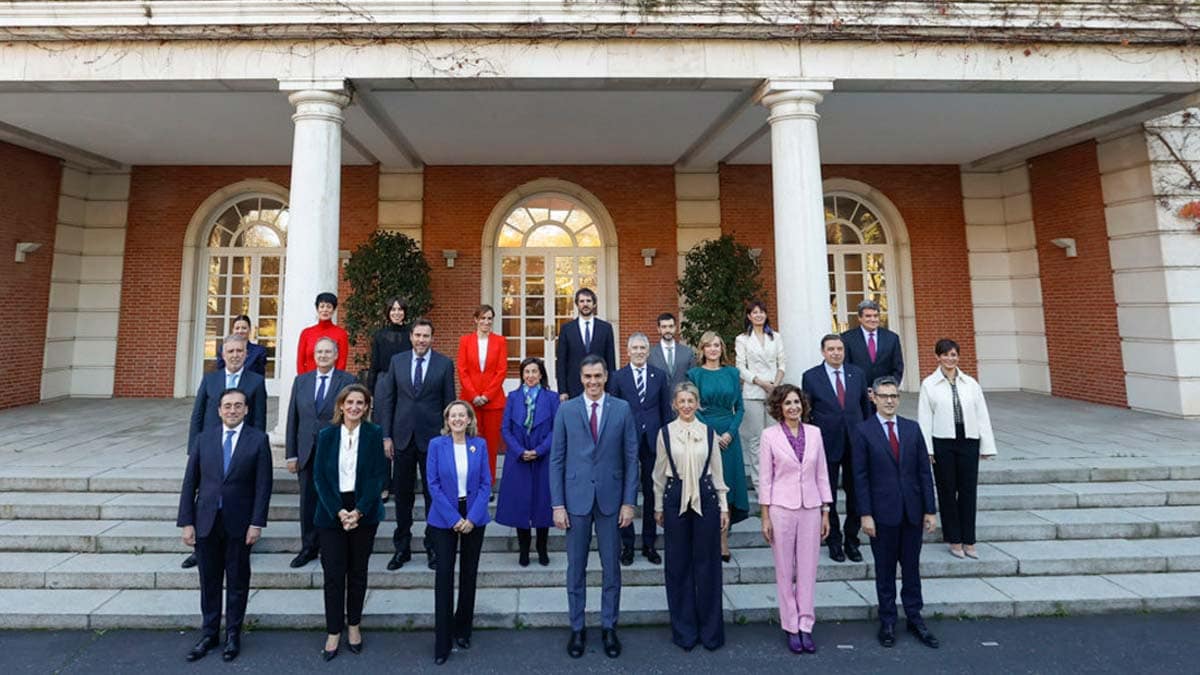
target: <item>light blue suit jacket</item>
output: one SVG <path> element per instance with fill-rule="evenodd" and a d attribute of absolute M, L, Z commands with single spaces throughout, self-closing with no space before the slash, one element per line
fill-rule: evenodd
<path fill-rule="evenodd" d="M 639 487 L 638 435 L 631 409 L 626 402 L 611 395 L 605 396 L 600 422 L 598 442 L 591 435 L 586 397 L 581 395 L 562 404 L 556 414 L 550 456 L 550 490 L 552 507 L 565 506 L 569 514 L 583 515 L 591 513 L 595 504 L 605 516 L 615 515 L 623 504 L 634 505 Z"/>

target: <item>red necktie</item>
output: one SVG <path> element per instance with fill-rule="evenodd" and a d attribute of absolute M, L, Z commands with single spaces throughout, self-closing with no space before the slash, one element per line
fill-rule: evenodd
<path fill-rule="evenodd" d="M 899 464 L 899 447 L 900 449 L 898 438 L 895 432 L 894 421 L 887 421 L 886 425 L 888 428 L 888 436 L 894 458 Z"/>
<path fill-rule="evenodd" d="M 836 388 L 836 392 L 840 407 L 845 408 L 845 389 L 840 374 L 840 370 L 835 370 Z"/>
<path fill-rule="evenodd" d="M 592 402 L 591 405 L 592 408 L 590 418 L 590 429 L 594 442 L 598 442 L 598 425 L 597 412 L 598 402 Z"/>
<path fill-rule="evenodd" d="M 877 350 L 874 331 L 868 334 L 868 350 L 869 358 L 873 364 L 876 360 Z"/>

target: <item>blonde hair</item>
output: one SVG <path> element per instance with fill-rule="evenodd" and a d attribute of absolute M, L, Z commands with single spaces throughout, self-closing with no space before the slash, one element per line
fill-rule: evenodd
<path fill-rule="evenodd" d="M 701 366 L 706 365 L 708 361 L 708 357 L 703 353 L 706 346 L 714 342 L 719 343 L 721 347 L 721 355 L 719 361 L 719 365 L 730 365 L 726 348 L 723 338 L 715 331 L 710 330 L 703 333 L 699 341 L 699 347 L 701 352 L 700 357 Z"/>
<path fill-rule="evenodd" d="M 477 423 L 475 413 L 471 404 L 464 400 L 456 399 L 446 406 L 443 412 L 443 426 L 441 430 L 441 435 L 450 435 L 451 433 L 448 424 L 448 415 L 450 411 L 454 406 L 459 405 L 463 406 L 467 411 L 468 417 L 468 424 L 465 430 L 465 436 L 477 436 Z"/>

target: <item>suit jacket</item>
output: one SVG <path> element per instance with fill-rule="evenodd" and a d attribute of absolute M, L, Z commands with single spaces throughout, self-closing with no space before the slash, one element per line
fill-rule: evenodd
<path fill-rule="evenodd" d="M 668 373 L 670 388 L 673 393 L 674 386 L 687 379 L 687 373 L 695 364 L 695 353 L 691 348 L 676 340 L 674 352 L 674 369 L 667 368 L 665 353 L 660 342 L 651 347 L 648 359 L 649 364 L 658 368 Z"/>
<path fill-rule="evenodd" d="M 226 373 L 222 370 L 205 373 L 197 392 L 190 421 L 188 439 L 188 452 L 192 451 L 198 436 L 204 431 L 221 426 L 222 422 L 219 413 L 220 394 L 226 389 Z M 243 368 L 237 388 L 246 393 L 247 413 L 244 424 L 266 431 L 266 417 L 267 395 L 265 387 L 265 381 L 262 376 Z"/>
<path fill-rule="evenodd" d="M 178 508 L 177 527 L 192 525 L 196 528 L 196 536 L 202 538 L 210 535 L 218 510 L 222 515 L 223 525 L 228 537 L 243 541 L 249 526 L 266 527 L 273 482 L 272 456 L 269 439 L 265 432 L 244 423 L 235 446 L 228 473 L 224 472 L 223 426 L 206 429 L 197 437 L 194 450 L 189 452 Z"/>
<path fill-rule="evenodd" d="M 330 371 L 324 400 L 319 409 L 315 406 L 315 398 L 319 372 L 314 370 L 297 376 L 294 380 L 288 410 L 285 443 L 286 456 L 288 460 L 296 459 L 301 469 L 307 467 L 313 454 L 319 432 L 330 425 L 337 395 L 345 387 L 356 382 L 356 378 L 347 372 L 334 368 Z"/>
<path fill-rule="evenodd" d="M 778 371 L 786 371 L 786 356 L 782 336 L 776 332 L 771 336 L 764 336 L 764 340 L 761 344 L 755 336 L 744 333 L 738 334 L 735 339 L 736 364 L 741 379 L 743 400 L 765 400 L 767 396 L 765 390 L 753 383 L 754 378 L 773 382 Z"/>
<path fill-rule="evenodd" d="M 432 503 L 427 521 L 430 526 L 451 529 L 462 517 L 458 508 L 458 476 L 452 436 L 442 435 L 431 440 L 428 446 L 426 473 Z M 486 441 L 482 437 L 468 436 L 466 440 L 468 461 L 466 487 L 468 508 L 466 518 L 478 528 L 489 523 L 489 504 L 492 480 L 490 473 Z"/>
<path fill-rule="evenodd" d="M 562 403 L 556 415 L 550 457 L 550 490 L 552 507 L 565 506 L 569 514 L 583 515 L 591 513 L 595 504 L 603 515 L 614 515 L 621 505 L 635 505 L 639 484 L 638 437 L 632 412 L 625 401 L 610 395 L 604 398 L 597 441 L 591 435 L 586 397 L 580 396 Z"/>
<path fill-rule="evenodd" d="M 805 447 L 803 463 L 799 462 L 781 424 L 775 424 L 762 431 L 759 453 L 759 503 L 763 505 L 774 505 L 790 509 L 812 509 L 834 501 L 829 479 L 822 437 L 819 428 L 810 424 L 803 424 Z"/>
<path fill-rule="evenodd" d="M 608 372 L 613 373 L 616 369 L 615 342 L 611 324 L 600 319 L 593 317 L 593 329 L 590 349 L 584 350 L 579 318 L 561 325 L 556 346 L 556 376 L 559 393 L 566 393 L 572 398 L 579 396 L 584 392 L 581 378 L 581 361 L 589 354 L 595 354 L 604 358 Z"/>
<path fill-rule="evenodd" d="M 646 392 L 644 402 L 639 399 L 632 365 L 626 365 L 614 373 L 608 383 L 608 393 L 627 402 L 634 415 L 635 424 L 641 444 L 642 455 L 648 453 L 652 456 L 657 446 L 656 438 L 660 428 L 672 420 L 671 397 L 671 389 L 668 376 L 663 370 L 650 365 L 646 365 Z"/>
<path fill-rule="evenodd" d="M 864 371 L 868 388 L 872 387 L 874 381 L 879 377 L 890 375 L 896 379 L 898 384 L 902 381 L 904 367 L 900 342 L 897 334 L 881 326 L 876 332 L 876 360 L 872 362 L 869 356 L 866 340 L 860 327 L 841 333 L 846 352 L 846 361 L 858 367 Z"/>
<path fill-rule="evenodd" d="M 825 370 L 825 363 L 806 370 L 802 377 L 802 390 L 809 398 L 812 408 L 812 423 L 820 429 L 828 462 L 840 462 L 844 454 L 850 451 L 846 443 L 847 435 L 869 414 L 866 378 L 861 370 L 851 364 L 842 364 L 846 406 L 844 410 L 839 404 L 835 390 Z"/>
<path fill-rule="evenodd" d="M 355 508 L 362 514 L 360 522 L 364 524 L 380 523 L 385 514 L 381 495 L 389 479 L 388 461 L 384 453 L 382 429 L 378 425 L 364 421 L 359 428 L 355 485 Z M 339 474 L 340 445 L 342 425 L 324 427 L 317 436 L 315 456 L 313 463 L 313 479 L 317 494 L 317 502 L 314 518 L 314 525 L 319 528 L 341 528 L 337 514 L 343 507 L 341 496 Z"/>
<path fill-rule="evenodd" d="M 898 464 L 892 453 L 890 443 L 877 417 L 873 415 L 857 426 L 852 435 L 853 457 L 852 467 L 859 516 L 872 516 L 878 525 L 899 526 L 903 520 L 918 526 L 922 521 L 923 515 L 937 513 L 931 467 L 919 425 L 914 420 L 896 416 L 900 448 Z"/>
<path fill-rule="evenodd" d="M 411 371 L 414 355 L 412 350 L 395 355 L 387 372 L 380 376 L 376 386 L 375 422 L 382 427 L 385 439 L 391 438 L 397 450 L 402 450 L 415 438 L 419 451 L 425 452 L 431 439 L 439 435 L 443 424 L 443 411 L 455 398 L 454 367 L 450 359 L 431 349 L 427 353 L 422 385 L 419 391 L 414 390 Z"/>
<path fill-rule="evenodd" d="M 461 398 L 469 402 L 481 394 L 489 399 L 483 410 L 499 410 L 505 407 L 505 395 L 503 386 L 507 370 L 507 342 L 505 338 L 494 333 L 489 334 L 484 371 L 480 369 L 478 334 L 473 332 L 461 337 L 455 362 L 461 387 Z"/>

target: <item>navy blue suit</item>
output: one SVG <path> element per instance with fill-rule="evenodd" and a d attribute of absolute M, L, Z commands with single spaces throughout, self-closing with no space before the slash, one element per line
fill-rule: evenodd
<path fill-rule="evenodd" d="M 179 527 L 194 526 L 196 531 L 196 553 L 200 577 L 203 632 L 206 637 L 216 637 L 219 633 L 221 612 L 221 591 L 223 579 L 227 589 L 225 605 L 227 634 L 240 634 L 249 592 L 251 547 L 245 544 L 248 527 L 266 527 L 273 480 L 270 441 L 264 432 L 243 422 L 227 473 L 224 467 L 223 426 L 207 429 L 197 437 L 194 449 L 189 454 L 181 491 L 177 521 Z"/>
<path fill-rule="evenodd" d="M 842 549 L 843 539 L 848 547 L 857 547 L 860 520 L 856 505 L 856 491 L 852 476 L 852 454 L 850 450 L 850 433 L 869 414 L 867 392 L 868 383 L 862 370 L 851 364 L 843 363 L 842 370 L 845 393 L 845 408 L 840 405 L 834 388 L 823 363 L 805 371 L 802 377 L 802 389 L 812 406 L 811 421 L 820 429 L 825 449 L 829 482 L 835 497 L 830 513 L 830 532 L 827 540 L 831 554 Z M 840 483 L 846 495 L 844 531 L 838 515 L 836 493 Z"/>
<path fill-rule="evenodd" d="M 261 345 L 251 342 L 247 342 L 246 347 L 246 354 L 243 367 L 247 370 L 256 373 L 265 378 L 268 354 L 266 348 Z M 216 370 L 221 371 L 225 370 L 225 363 L 223 355 L 223 340 L 219 339 L 217 342 L 217 353 Z"/>
<path fill-rule="evenodd" d="M 903 581 L 902 600 L 906 616 L 910 622 L 920 622 L 923 604 L 919 568 L 923 515 L 936 513 L 932 473 L 927 451 L 919 425 L 913 420 L 895 416 L 900 447 L 898 463 L 893 453 L 885 429 L 875 415 L 860 424 L 852 434 L 854 479 L 858 496 L 859 513 L 874 519 L 878 536 L 871 539 L 880 619 L 884 625 L 894 625 L 897 617 L 895 579 L 896 563 L 900 563 Z"/>
<path fill-rule="evenodd" d="M 197 438 L 203 431 L 221 426 L 222 422 L 219 413 L 220 395 L 226 388 L 226 373 L 223 369 L 204 374 L 197 392 L 190 420 L 188 439 L 188 448 L 189 454 L 193 449 Z M 243 367 L 236 389 L 243 391 L 246 395 L 247 414 L 243 423 L 266 432 L 266 418 L 267 394 L 263 377 Z"/>
<path fill-rule="evenodd" d="M 616 370 L 615 341 L 611 324 L 593 316 L 592 321 L 592 333 L 590 345 L 585 348 L 578 318 L 566 323 L 561 326 L 556 344 L 556 376 L 559 392 L 568 394 L 571 399 L 584 393 L 581 377 L 581 362 L 587 355 L 594 354 L 600 356 L 605 360 L 607 372 L 611 374 Z"/>
<path fill-rule="evenodd" d="M 672 419 L 670 378 L 665 371 L 646 363 L 645 368 L 645 399 L 639 399 L 633 365 L 628 365 L 613 373 L 608 384 L 609 393 L 627 402 L 633 412 L 639 443 L 638 453 L 643 504 L 642 525 L 642 547 L 655 547 L 657 535 L 653 511 L 654 499 L 652 474 L 656 456 L 656 440 L 659 430 Z M 626 548 L 633 548 L 635 540 L 635 533 L 632 523 L 621 531 L 622 544 Z"/>
<path fill-rule="evenodd" d="M 872 362 L 869 353 L 867 343 L 861 328 L 854 328 L 841 334 L 846 356 L 846 361 L 862 369 L 865 374 L 868 388 L 872 386 L 875 379 L 884 376 L 893 376 L 899 384 L 902 380 L 904 367 L 900 342 L 897 334 L 881 326 L 876 332 L 876 359 Z"/>

